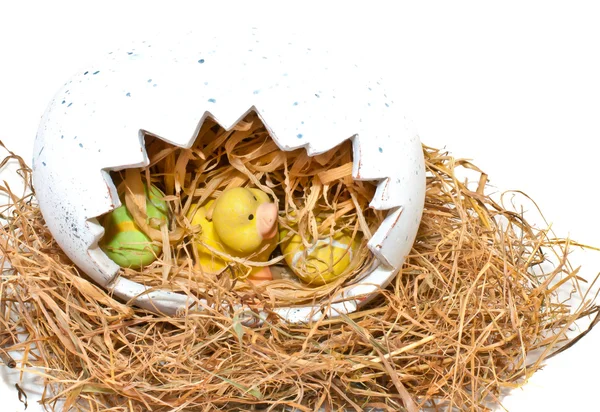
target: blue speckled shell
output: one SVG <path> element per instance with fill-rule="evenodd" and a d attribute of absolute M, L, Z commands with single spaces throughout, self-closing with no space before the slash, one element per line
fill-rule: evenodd
<path fill-rule="evenodd" d="M 317 307 L 279 309 L 280 314 L 293 322 L 355 310 L 378 285 L 384 286 L 400 268 L 414 241 L 423 209 L 425 188 L 424 160 L 419 139 L 377 77 L 324 51 L 302 45 L 299 39 L 262 38 L 256 30 L 244 38 L 185 39 L 185 44 L 165 45 L 141 43 L 128 49 L 112 51 L 104 60 L 77 73 L 58 92 L 43 116 L 36 139 L 33 160 L 34 184 L 41 209 L 52 233 L 65 252 L 89 276 L 124 299 L 130 299 L 145 291 L 144 287 L 118 276 L 118 267 L 97 246 L 104 231 L 95 218 L 121 205 L 108 171 L 147 165 L 142 135 L 147 132 L 175 145 L 189 147 L 206 117 L 211 116 L 225 128 L 230 128 L 251 110 L 256 110 L 281 150 L 291 150 L 302 147 L 311 155 L 324 152 L 345 140 L 352 139 L 354 156 L 354 179 L 378 181 L 378 189 L 370 206 L 390 212 L 369 243 L 378 263 L 362 281 L 345 292 L 345 296 L 357 296 L 356 300 L 335 305 L 325 314 Z M 146 294 L 135 301 L 137 305 L 172 314 L 191 304 L 188 297 L 165 290 Z"/>

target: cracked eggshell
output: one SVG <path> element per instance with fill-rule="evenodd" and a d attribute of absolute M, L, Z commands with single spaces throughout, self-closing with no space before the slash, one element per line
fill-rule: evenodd
<path fill-rule="evenodd" d="M 389 212 L 368 244 L 377 261 L 360 281 L 347 288 L 339 298 L 346 300 L 329 307 L 280 308 L 277 313 L 294 323 L 355 311 L 379 287 L 385 286 L 400 269 L 414 242 L 422 213 L 425 193 L 425 169 L 422 149 L 418 136 L 384 88 L 382 81 L 357 66 L 323 51 L 304 46 L 298 38 L 284 40 L 271 36 L 261 37 L 257 29 L 242 38 L 213 38 L 199 42 L 191 38 L 184 44 L 157 45 L 143 42 L 132 48 L 112 51 L 104 60 L 77 73 L 59 90 L 43 116 L 35 142 L 33 158 L 33 180 L 40 207 L 49 228 L 60 246 L 76 265 L 95 281 L 119 297 L 154 311 L 173 314 L 194 304 L 193 298 L 166 289 L 145 293 L 146 287 L 119 276 L 119 267 L 104 254 L 97 244 L 104 233 L 96 218 L 119 206 L 120 202 L 109 171 L 148 165 L 143 137 L 146 132 L 180 147 L 191 147 L 204 120 L 210 116 L 228 130 L 251 110 L 256 111 L 281 150 L 307 149 L 309 156 L 324 152 L 348 139 L 352 140 L 354 157 L 353 178 L 360 180 L 376 180 L 378 185 L 371 207 Z"/>

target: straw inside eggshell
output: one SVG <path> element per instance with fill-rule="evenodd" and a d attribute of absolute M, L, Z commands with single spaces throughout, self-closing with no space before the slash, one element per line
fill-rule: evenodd
<path fill-rule="evenodd" d="M 150 286 L 181 285 L 192 293 L 198 293 L 223 276 L 238 278 L 233 290 L 251 290 L 270 302 L 271 306 L 299 305 L 321 300 L 343 285 L 347 285 L 372 265 L 373 257 L 367 247 L 368 240 L 385 217 L 385 213 L 367 207 L 376 189 L 376 183 L 352 180 L 352 147 L 349 141 L 320 155 L 309 157 L 304 149 L 285 151 L 279 149 L 256 114 L 252 113 L 231 130 L 227 131 L 210 119 L 204 123 L 193 146 L 188 149 L 174 147 L 157 138 L 148 135 L 146 143 L 150 165 L 142 169 L 127 169 L 113 174 L 114 179 L 122 189 L 126 205 L 140 228 L 152 239 L 163 247 L 163 253 L 155 263 L 141 270 L 124 270 L 123 275 L 132 280 Z M 268 262 L 253 261 L 253 256 L 237 258 L 213 249 L 213 254 L 227 259 L 230 265 L 219 273 L 205 273 L 198 264 L 194 243 L 203 242 L 201 229 L 191 226 L 191 216 L 202 206 L 218 197 L 223 191 L 237 187 L 254 187 L 266 192 L 280 210 L 278 226 L 288 232 L 283 241 L 299 234 L 302 243 L 307 249 L 319 239 L 328 238 L 344 233 L 357 242 L 358 246 L 351 256 L 351 262 L 347 269 L 333 281 L 323 285 L 306 283 L 299 280 L 285 263 L 279 250 Z M 146 216 L 144 183 L 154 185 L 163 192 L 172 212 L 167 235 L 150 225 Z M 273 281 L 250 284 L 244 281 L 251 267 L 270 265 L 275 276 Z M 330 270 L 337 261 L 326 262 Z M 213 212 L 210 206 L 206 212 L 209 219 Z"/>

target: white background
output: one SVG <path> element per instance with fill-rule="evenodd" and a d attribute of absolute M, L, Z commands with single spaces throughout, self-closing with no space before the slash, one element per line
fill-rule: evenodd
<path fill-rule="evenodd" d="M 593 2 L 423 2 L 407 4 L 400 2 L 329 2 L 325 4 L 305 2 L 177 3 L 168 6 L 149 1 L 0 2 L 0 140 L 28 160 L 40 117 L 55 91 L 80 67 L 133 40 L 174 37 L 190 29 L 231 30 L 241 26 L 278 26 L 282 32 L 293 29 L 335 48 L 347 51 L 355 60 L 380 72 L 417 126 L 423 143 L 449 149 L 455 156 L 470 158 L 489 174 L 496 190 L 521 189 L 537 200 L 558 236 L 570 236 L 583 243 L 600 245 L 598 161 L 600 142 L 600 7 Z M 555 358 L 522 389 L 516 390 L 503 401 L 509 411 L 599 411 L 597 375 L 600 367 L 600 330 L 596 330 L 567 352 Z M 2 411 L 24 410 L 12 390 L 15 381 L 0 367 Z M 582 274 L 591 279 L 600 269 L 600 253 L 573 254 L 574 265 L 584 264 Z M 34 394 L 31 390 L 29 411 L 35 411 Z"/>

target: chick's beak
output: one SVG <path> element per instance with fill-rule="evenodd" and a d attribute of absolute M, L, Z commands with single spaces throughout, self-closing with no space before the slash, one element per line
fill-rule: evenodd
<path fill-rule="evenodd" d="M 262 203 L 257 209 L 256 215 L 257 229 L 261 237 L 265 240 L 273 238 L 277 232 L 277 221 L 278 213 L 277 206 L 273 203 Z"/>

